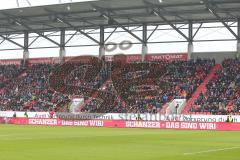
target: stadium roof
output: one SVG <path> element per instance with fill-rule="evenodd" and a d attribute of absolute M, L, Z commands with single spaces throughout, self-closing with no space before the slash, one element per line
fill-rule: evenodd
<path fill-rule="evenodd" d="M 74 30 L 89 28 L 99 28 L 99 26 L 126 26 L 148 24 L 166 24 L 174 26 L 177 23 L 187 23 L 190 21 L 194 23 L 203 22 L 218 22 L 237 21 L 240 16 L 240 0 L 161 0 L 98 0 L 100 1 L 81 2 L 60 4 L 44 6 L 22 8 L 2 10 L 0 12 L 0 34 L 21 33 L 25 31 L 36 32 L 58 30 L 62 28 Z"/>

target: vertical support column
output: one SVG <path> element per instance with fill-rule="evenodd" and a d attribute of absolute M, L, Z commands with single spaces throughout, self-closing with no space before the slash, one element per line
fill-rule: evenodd
<path fill-rule="evenodd" d="M 189 35 L 188 50 L 188 59 L 192 59 L 193 57 L 192 53 L 193 55 L 193 25 L 191 21 L 189 23 Z"/>
<path fill-rule="evenodd" d="M 237 33 L 238 37 L 237 42 L 237 50 L 236 57 L 239 58 L 240 58 L 240 19 L 238 19 L 238 20 L 237 24 L 238 22 L 237 27 Z"/>
<path fill-rule="evenodd" d="M 29 58 L 29 33 L 28 32 L 24 32 L 24 46 L 23 57 L 24 65 L 26 62 Z"/>
<path fill-rule="evenodd" d="M 143 31 L 142 29 L 143 33 L 143 37 L 142 50 L 142 61 L 145 61 L 146 59 L 146 54 L 148 53 L 147 38 L 147 25 L 145 24 L 143 24 Z"/>
<path fill-rule="evenodd" d="M 59 59 L 60 63 L 63 63 L 64 61 L 65 55 L 66 57 L 65 44 L 65 30 L 63 29 L 61 29 L 60 36 L 60 46 L 59 55 Z"/>
<path fill-rule="evenodd" d="M 100 38 L 99 53 L 99 57 L 100 59 L 105 56 L 105 31 L 104 26 L 100 26 Z"/>

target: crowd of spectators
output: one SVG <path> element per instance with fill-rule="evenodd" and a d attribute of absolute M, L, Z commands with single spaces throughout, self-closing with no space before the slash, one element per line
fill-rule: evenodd
<path fill-rule="evenodd" d="M 16 65 L 0 65 L 0 88 L 4 88 L 3 87 L 5 84 L 6 83 L 9 81 L 10 81 L 20 75 L 21 75 L 21 74 L 23 70 L 20 66 Z"/>
<path fill-rule="evenodd" d="M 128 63 L 120 58 L 111 63 L 105 63 L 97 58 L 85 56 L 78 60 L 74 59 L 61 65 L 56 65 L 42 64 L 30 65 L 23 69 L 19 66 L 14 65 L 10 66 L 0 66 L 0 75 L 1 81 L 8 79 L 13 79 L 0 87 L 0 110 L 29 111 L 67 111 L 71 100 L 69 95 L 76 95 L 84 97 L 85 101 L 90 98 L 93 100 L 81 107 L 81 112 L 100 113 L 123 113 L 127 112 L 140 113 L 154 113 L 159 112 L 164 104 L 171 101 L 175 98 L 190 98 L 193 93 L 206 77 L 211 69 L 215 64 L 214 60 L 202 60 L 200 59 L 188 61 L 178 61 L 168 62 L 164 61 L 152 62 L 142 62 Z M 240 75 L 230 75 L 238 77 L 236 82 L 230 86 L 238 86 Z M 224 66 L 231 66 L 233 62 L 225 61 Z M 236 99 L 232 98 L 231 104 L 240 103 Z M 233 90 L 230 88 L 227 94 L 232 95 Z M 234 65 L 238 66 L 240 64 L 234 61 Z M 210 89 L 213 85 L 209 84 Z M 110 82 L 105 84 L 106 80 Z M 238 89 L 235 93 L 239 93 Z M 226 71 L 227 73 L 232 71 Z"/>
<path fill-rule="evenodd" d="M 216 72 L 214 77 L 207 85 L 207 91 L 205 94 L 201 93 L 191 110 L 193 112 L 209 112 L 212 114 L 232 114 L 239 113 L 240 111 L 240 60 L 236 59 L 228 59 L 222 62 L 222 70 Z"/>
<path fill-rule="evenodd" d="M 97 95 L 90 103 L 83 107 L 81 111 L 83 112 L 94 113 L 126 113 L 125 108 L 121 105 L 121 101 L 119 100 L 117 96 L 109 92 L 105 91 L 98 91 L 98 93 Z"/>
<path fill-rule="evenodd" d="M 198 60 L 171 62 L 154 62 L 132 63 L 126 63 L 120 60 L 115 62 L 112 67 L 112 73 L 113 87 L 111 86 L 109 90 L 114 93 L 115 90 L 118 96 L 122 99 L 121 105 L 118 107 L 122 108 L 125 107 L 123 111 L 134 113 L 154 113 L 159 112 L 162 107 L 165 103 L 169 102 L 175 98 L 190 98 L 193 93 L 196 89 L 203 81 L 206 77 L 211 69 L 215 64 L 215 60 L 206 60 L 196 59 Z"/>
<path fill-rule="evenodd" d="M 98 89 L 108 78 L 108 72 L 104 70 L 105 67 L 103 63 L 98 58 L 92 57 L 89 56 L 78 60 L 75 59 L 71 61 L 69 61 L 59 66 L 55 67 L 50 77 L 50 81 L 51 87 L 55 90 L 65 94 L 91 97 Z"/>
<path fill-rule="evenodd" d="M 69 101 L 68 96 L 56 92 L 50 89 L 48 79 L 51 72 L 54 66 L 46 64 L 35 64 L 37 65 L 32 65 L 25 68 L 21 69 L 22 71 L 21 76 L 17 76 L 16 72 L 10 72 L 12 79 L 3 86 L 1 87 L 0 91 L 0 110 L 7 111 L 5 110 L 22 111 L 49 111 L 56 110 L 63 105 L 64 105 Z"/>
<path fill-rule="evenodd" d="M 11 79 L 16 77 L 21 74 L 23 70 L 20 66 L 16 65 L 0 65 L 0 81 L 3 82 L 4 82 Z"/>
<path fill-rule="evenodd" d="M 208 74 L 213 66 L 215 65 L 215 61 L 213 60 L 204 60 L 198 59 L 196 60 L 184 61 L 173 62 L 168 65 L 167 73 L 163 79 L 171 84 L 171 88 L 168 92 L 171 96 L 189 99 L 198 86 L 201 84 Z"/>
<path fill-rule="evenodd" d="M 84 98 L 85 102 L 91 100 L 89 103 L 82 105 L 84 106 L 80 106 L 79 111 L 86 112 L 101 112 L 108 111 L 108 109 L 113 107 L 115 103 L 114 102 L 114 97 L 116 96 L 108 92 L 102 91 L 100 89 L 103 85 L 110 77 L 110 68 L 108 63 L 104 63 L 100 59 L 93 57 L 89 57 L 87 56 L 78 60 L 75 59 L 67 62 L 60 66 L 55 68 L 51 75 L 50 81 L 51 87 L 60 92 L 69 95 L 76 95 Z"/>

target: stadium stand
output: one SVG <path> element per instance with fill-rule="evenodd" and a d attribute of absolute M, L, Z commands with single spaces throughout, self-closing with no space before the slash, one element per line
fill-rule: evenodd
<path fill-rule="evenodd" d="M 18 66 L 10 67 L 9 74 L 11 76 L 11 80 L 1 87 L 1 100 L 0 102 L 1 110 L 28 111 L 44 111 L 57 110 L 58 107 L 62 106 L 69 101 L 68 97 L 54 91 L 49 88 L 48 78 L 54 66 L 45 64 L 37 64 L 28 67 L 24 69 L 16 69 Z M 19 72 L 12 72 L 11 68 L 15 68 L 16 71 L 21 71 L 21 76 L 17 76 Z"/>
<path fill-rule="evenodd" d="M 163 106 L 175 98 L 184 98 L 191 100 L 195 95 L 196 90 L 202 86 L 211 74 L 210 71 L 216 66 L 214 60 L 201 60 L 201 59 L 186 61 L 161 62 L 127 63 L 122 64 L 118 62 L 103 64 L 101 60 L 96 64 L 96 60 L 89 57 L 91 63 L 96 65 L 88 66 L 87 63 L 66 63 L 65 66 L 49 64 L 38 64 L 30 65 L 25 68 L 18 65 L 0 65 L 0 72 L 1 83 L 0 88 L 0 110 L 4 111 L 8 110 L 19 111 L 68 111 L 68 106 L 71 100 L 71 96 L 73 93 L 81 95 L 86 102 L 81 106 L 79 111 L 90 113 L 155 113 L 160 112 Z M 238 113 L 240 109 L 240 91 L 239 87 L 240 79 L 239 73 L 240 67 L 240 61 L 235 59 L 227 59 L 222 63 L 222 67 L 218 68 L 209 81 L 205 86 L 205 91 L 200 92 L 192 105 L 188 106 L 191 113 L 198 114 L 229 114 Z M 65 74 L 59 74 L 60 77 L 56 76 L 59 68 L 66 69 Z M 56 77 L 49 79 L 53 73 Z M 57 82 L 60 78 L 63 82 Z M 55 91 L 50 87 L 56 87 Z M 84 79 L 78 78 L 83 76 Z M 53 86 L 49 83 L 55 84 Z"/>
<path fill-rule="evenodd" d="M 115 87 L 118 92 L 120 97 L 125 101 L 127 105 L 126 108 L 127 112 L 139 113 L 154 113 L 159 112 L 164 104 L 176 98 L 190 98 L 192 94 L 195 90 L 201 83 L 207 75 L 215 63 L 213 60 L 201 60 L 199 59 L 195 61 L 181 62 L 160 62 L 160 66 L 156 66 L 159 62 L 156 64 L 151 63 L 135 64 L 124 64 L 122 68 L 119 65 L 115 68 L 118 68 L 117 72 L 118 73 L 114 72 L 112 78 L 115 83 L 114 87 Z M 137 90 L 135 86 L 142 87 Z M 152 66 L 155 70 L 150 70 Z M 132 81 L 127 81 L 130 77 Z M 133 75 L 131 78 L 129 75 Z M 126 77 L 124 78 L 120 78 L 118 77 Z"/>
<path fill-rule="evenodd" d="M 0 65 L 0 80 L 1 82 L 5 82 L 16 77 L 21 74 L 21 73 L 23 69 L 16 65 Z"/>
<path fill-rule="evenodd" d="M 236 59 L 226 59 L 222 64 L 222 68 L 220 71 L 216 72 L 214 77 L 207 85 L 207 89 L 206 93 L 201 93 L 197 100 L 196 100 L 192 109 L 190 110 L 193 112 L 209 112 L 212 114 L 231 114 L 238 113 L 240 109 L 239 107 L 240 105 L 240 87 L 239 89 L 240 83 L 240 73 L 239 75 L 240 67 L 240 61 Z"/>

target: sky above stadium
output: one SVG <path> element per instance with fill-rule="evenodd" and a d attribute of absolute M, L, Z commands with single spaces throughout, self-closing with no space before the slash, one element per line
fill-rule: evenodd
<path fill-rule="evenodd" d="M 56 4 L 63 3 L 76 2 L 93 1 L 95 0 L 0 0 L 1 2 L 4 1 L 4 3 L 1 3 L 0 8 L 1 9 L 6 9 L 22 7 L 37 6 L 45 5 Z"/>

